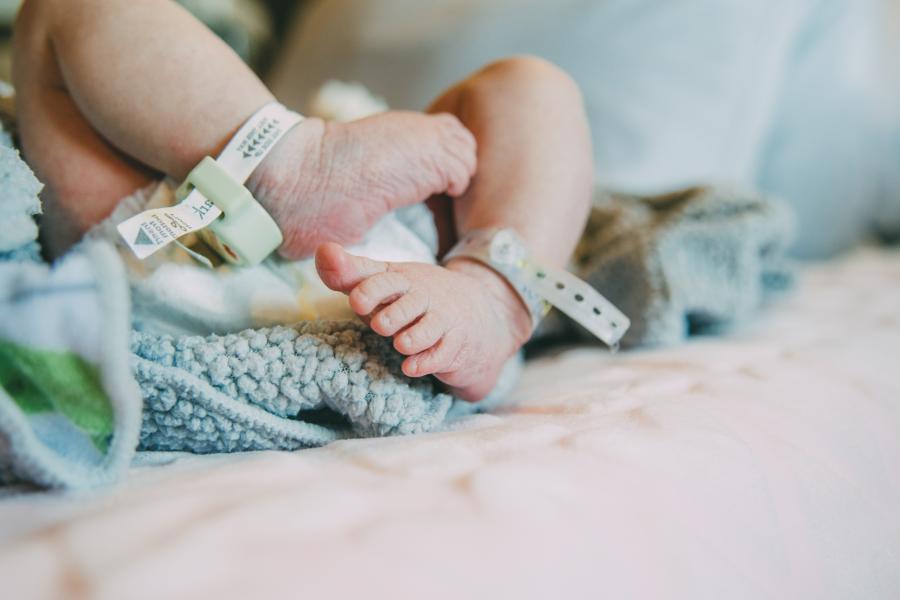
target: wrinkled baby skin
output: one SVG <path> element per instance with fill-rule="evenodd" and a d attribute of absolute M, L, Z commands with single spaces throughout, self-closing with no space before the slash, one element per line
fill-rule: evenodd
<path fill-rule="evenodd" d="M 453 115 L 392 111 L 347 123 L 324 122 L 318 119 L 307 119 L 290 131 L 277 145 L 247 183 L 249 188 L 278 223 L 285 237 L 280 252 L 284 257 L 294 259 L 312 255 L 321 243 L 333 241 L 348 245 L 359 242 L 377 221 L 394 209 L 423 201 L 432 195 L 445 193 L 454 198 L 465 192 L 476 169 L 476 143 L 472 134 Z"/>

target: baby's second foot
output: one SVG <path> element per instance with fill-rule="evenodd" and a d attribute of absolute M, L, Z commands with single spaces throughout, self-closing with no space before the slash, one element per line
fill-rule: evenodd
<path fill-rule="evenodd" d="M 455 259 L 446 267 L 418 263 L 386 263 L 348 254 L 336 243 L 321 245 L 316 254 L 316 266 L 322 281 L 332 289 L 348 294 L 352 310 L 368 321 L 375 333 L 393 338 L 394 347 L 406 357 L 401 368 L 408 377 L 420 377 L 432 374 L 449 386 L 457 397 L 472 401 L 481 400 L 493 388 L 503 365 L 527 340 L 531 332 L 530 315 L 513 290 L 492 269 L 467 259 Z"/>
<path fill-rule="evenodd" d="M 279 224 L 285 239 L 280 251 L 287 258 L 310 256 L 323 241 L 337 241 L 346 244 L 358 243 L 377 221 L 395 208 L 423 201 L 434 194 L 463 195 L 476 168 L 476 143 L 471 133 L 453 115 L 392 111 L 348 123 L 327 123 L 317 119 L 306 119 L 281 140 L 248 181 L 248 187 Z"/>

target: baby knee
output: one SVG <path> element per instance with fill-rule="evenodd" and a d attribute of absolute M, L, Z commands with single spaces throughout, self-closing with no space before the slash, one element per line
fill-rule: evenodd
<path fill-rule="evenodd" d="M 502 59 L 488 65 L 476 74 L 475 80 L 485 80 L 498 83 L 520 94 L 530 94 L 551 95 L 559 102 L 582 102 L 580 90 L 573 78 L 561 68 L 547 60 L 535 56 L 521 55 Z"/>

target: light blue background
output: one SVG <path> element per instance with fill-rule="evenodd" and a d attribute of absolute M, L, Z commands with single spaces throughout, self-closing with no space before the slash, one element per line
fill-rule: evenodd
<path fill-rule="evenodd" d="M 546 57 L 569 71 L 582 86 L 594 136 L 595 160 L 600 183 L 624 191 L 651 192 L 699 182 L 724 182 L 751 185 L 789 200 L 797 210 L 800 227 L 796 253 L 807 256 L 825 256 L 852 245 L 872 232 L 875 222 L 889 226 L 889 212 L 900 213 L 900 136 L 892 136 L 889 121 L 874 108 L 883 80 L 875 47 L 878 0 L 384 0 L 321 0 L 303 14 L 271 79 L 278 97 L 300 108 L 312 90 L 330 77 L 361 82 L 399 108 L 422 108 L 445 87 L 490 60 L 526 52 Z"/>

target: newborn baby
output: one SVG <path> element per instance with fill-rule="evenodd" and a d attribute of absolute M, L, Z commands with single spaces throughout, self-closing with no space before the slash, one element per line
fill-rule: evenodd
<path fill-rule="evenodd" d="M 471 232 L 498 227 L 515 228 L 536 260 L 548 266 L 563 267 L 586 221 L 593 177 L 589 133 L 579 92 L 571 79 L 551 64 L 526 56 L 491 64 L 441 94 L 425 112 L 387 112 L 345 124 L 310 118 L 293 128 L 275 147 L 248 180 L 247 187 L 278 224 L 285 238 L 279 254 L 292 260 L 314 255 L 318 274 L 328 287 L 348 295 L 351 308 L 406 356 L 402 369 L 410 377 L 434 375 L 462 399 L 478 400 L 491 390 L 504 363 L 531 336 L 532 320 L 527 307 L 507 281 L 489 267 L 463 256 L 439 265 L 414 262 L 381 262 L 350 254 L 342 247 L 357 242 L 391 210 L 425 201 L 435 217 L 440 256 Z M 268 90 L 225 44 L 174 2 L 155 0 L 25 0 L 14 31 L 14 77 L 19 103 L 20 136 L 24 154 L 45 185 L 42 242 L 51 255 L 59 255 L 113 211 L 120 199 L 166 176 L 179 182 L 205 156 L 215 156 L 253 112 L 274 99 Z"/>

